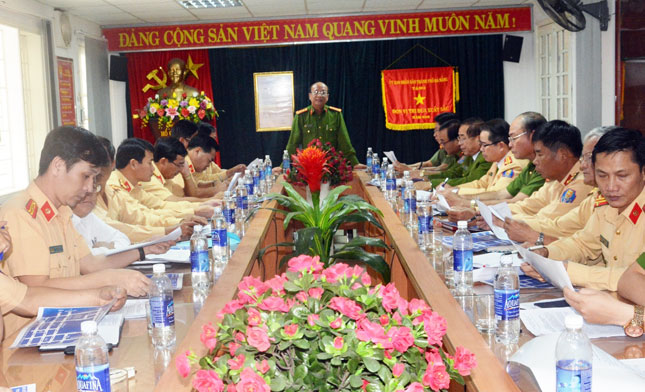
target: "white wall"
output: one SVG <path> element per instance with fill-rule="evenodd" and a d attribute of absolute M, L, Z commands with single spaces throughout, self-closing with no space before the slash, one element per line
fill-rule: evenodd
<path fill-rule="evenodd" d="M 510 122 L 515 117 L 519 114 L 528 111 L 539 111 L 538 100 L 536 59 L 535 40 L 535 36 L 533 32 L 526 32 L 522 33 L 511 33 L 511 35 L 520 36 L 524 38 L 519 63 L 508 62 L 504 62 L 503 68 L 504 72 L 505 108 L 505 119 Z"/>

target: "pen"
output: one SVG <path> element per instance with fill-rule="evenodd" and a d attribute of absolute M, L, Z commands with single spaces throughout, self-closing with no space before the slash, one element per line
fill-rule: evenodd
<path fill-rule="evenodd" d="M 531 251 L 541 249 L 546 247 L 543 245 L 537 245 L 535 246 L 529 247 L 528 250 Z"/>
<path fill-rule="evenodd" d="M 449 179 L 449 177 L 446 177 L 444 181 L 440 184 L 440 188 L 441 187 L 445 186 Z"/>

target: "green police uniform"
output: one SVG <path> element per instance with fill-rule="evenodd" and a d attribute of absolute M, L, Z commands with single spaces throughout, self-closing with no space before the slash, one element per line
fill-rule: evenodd
<path fill-rule="evenodd" d="M 517 178 L 512 181 L 507 187 L 506 189 L 513 197 L 521 192 L 529 196 L 542 187 L 545 182 L 544 178 L 535 170 L 535 166 L 531 161 Z"/>
<path fill-rule="evenodd" d="M 444 161 L 448 154 L 447 153 L 441 146 L 430 159 L 432 166 L 440 166 Z"/>
<path fill-rule="evenodd" d="M 472 164 L 468 168 L 463 177 L 453 178 L 450 179 L 447 184 L 451 186 L 455 186 L 477 180 L 487 173 L 493 163 L 485 161 L 482 153 L 480 151 Z"/>
<path fill-rule="evenodd" d="M 464 156 L 457 160 L 456 160 L 449 165 L 445 170 L 439 173 L 432 174 L 427 176 L 428 180 L 432 183 L 433 187 L 435 187 L 445 180 L 445 178 L 450 178 L 448 179 L 463 177 L 467 171 L 469 166 L 473 164 L 473 160 L 471 156 Z M 455 159 L 458 158 L 454 155 Z"/>
<path fill-rule="evenodd" d="M 351 143 L 341 110 L 331 106 L 325 105 L 322 114 L 316 114 L 312 105 L 305 108 L 297 111 L 292 125 L 291 134 L 286 148 L 290 154 L 295 154 L 297 147 L 302 146 L 303 149 L 314 139 L 319 139 L 323 144 L 330 142 L 333 147 L 343 152 L 344 156 L 353 166 L 359 163 L 356 157 L 356 153 Z"/>

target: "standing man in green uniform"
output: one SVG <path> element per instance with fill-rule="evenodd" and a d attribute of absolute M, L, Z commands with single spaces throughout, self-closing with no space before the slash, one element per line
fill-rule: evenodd
<path fill-rule="evenodd" d="M 291 134 L 286 148 L 290 154 L 295 154 L 297 147 L 301 146 L 304 148 L 314 139 L 319 139 L 323 144 L 330 142 L 333 147 L 341 151 L 349 162 L 355 167 L 360 164 L 357 159 L 355 150 L 352 146 L 344 120 L 341 109 L 326 105 L 329 97 L 329 91 L 327 86 L 321 82 L 316 82 L 310 87 L 309 98 L 311 105 L 306 108 L 297 111 L 292 125 Z"/>

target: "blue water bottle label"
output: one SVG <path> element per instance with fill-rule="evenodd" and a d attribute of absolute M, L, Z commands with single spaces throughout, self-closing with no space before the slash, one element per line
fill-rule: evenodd
<path fill-rule="evenodd" d="M 191 252 L 190 256 L 191 266 L 191 272 L 208 272 L 210 269 L 210 262 L 208 252 L 208 250 L 200 250 Z"/>
<path fill-rule="evenodd" d="M 556 363 L 556 392 L 592 392 L 592 366 L 588 361 L 572 360 L 561 360 Z"/>
<path fill-rule="evenodd" d="M 235 209 L 228 209 L 228 208 L 223 210 L 223 214 L 225 218 L 226 223 L 229 224 L 234 224 L 235 222 Z"/>
<path fill-rule="evenodd" d="M 266 173 L 264 169 L 260 170 L 259 171 L 259 180 L 265 179 Z"/>
<path fill-rule="evenodd" d="M 290 169 L 290 160 L 286 159 L 284 160 L 283 161 L 283 170 L 287 171 L 286 170 Z"/>
<path fill-rule="evenodd" d="M 396 189 L 396 180 L 394 179 L 387 179 L 386 184 L 386 190 L 391 191 L 395 191 Z"/>
<path fill-rule="evenodd" d="M 372 174 L 374 175 L 379 173 L 380 171 L 380 169 L 378 165 L 372 165 Z"/>
<path fill-rule="evenodd" d="M 473 267 L 473 250 L 453 250 L 454 271 L 472 271 Z"/>
<path fill-rule="evenodd" d="M 272 168 L 269 166 L 268 165 L 265 169 L 264 176 L 265 180 L 267 178 L 270 178 L 272 174 Z"/>
<path fill-rule="evenodd" d="M 174 303 L 173 298 L 154 297 L 150 299 L 150 303 L 152 326 L 157 327 L 173 326 L 175 321 L 174 320 Z"/>
<path fill-rule="evenodd" d="M 250 184 L 245 184 L 245 187 L 246 185 L 248 195 L 253 195 L 253 190 L 254 184 L 252 183 L 248 183 Z"/>
<path fill-rule="evenodd" d="M 227 244 L 227 233 L 226 229 L 213 229 L 212 232 L 212 243 L 214 247 L 216 246 L 225 247 Z"/>
<path fill-rule="evenodd" d="M 77 390 L 80 392 L 111 392 L 110 375 L 109 364 L 104 364 L 104 365 L 81 367 L 76 367 L 77 381 Z"/>
<path fill-rule="evenodd" d="M 417 208 L 417 201 L 415 197 L 414 197 L 410 199 L 411 201 L 410 200 L 411 211 L 416 212 Z M 430 217 L 430 229 L 432 229 L 432 217 Z"/>
<path fill-rule="evenodd" d="M 418 215 L 418 232 L 419 234 L 428 233 L 432 230 L 432 216 L 428 216 Z"/>
<path fill-rule="evenodd" d="M 410 199 L 404 199 L 404 213 L 407 214 L 410 212 Z"/>
<path fill-rule="evenodd" d="M 496 320 L 504 321 L 509 320 L 515 320 L 519 318 L 520 293 L 519 290 L 501 290 L 497 289 L 494 290 L 495 304 L 495 314 Z"/>
<path fill-rule="evenodd" d="M 258 175 L 259 176 L 253 177 L 253 186 L 255 187 L 259 187 L 260 181 L 260 176 Z"/>
<path fill-rule="evenodd" d="M 244 210 L 248 209 L 248 197 L 246 196 L 238 196 L 237 199 L 237 206 Z"/>
<path fill-rule="evenodd" d="M 366 165 L 370 170 L 372 167 L 372 157 L 368 157 L 367 159 L 366 157 Z"/>

